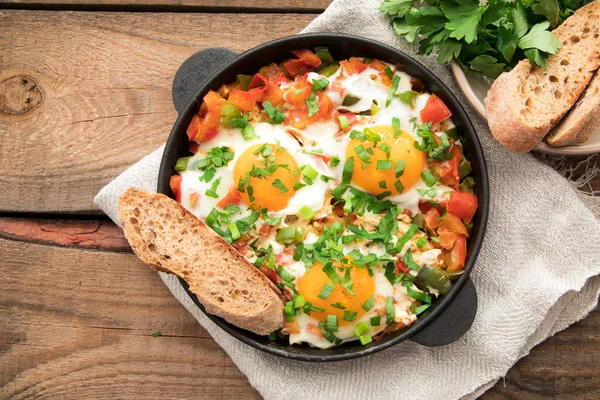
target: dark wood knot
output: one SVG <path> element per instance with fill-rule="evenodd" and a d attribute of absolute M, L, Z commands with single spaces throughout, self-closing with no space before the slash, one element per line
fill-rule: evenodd
<path fill-rule="evenodd" d="M 42 102 L 43 96 L 35 80 L 29 76 L 25 75 L 17 75 L 0 82 L 0 113 L 11 115 L 21 115 L 30 111 L 36 107 Z"/>

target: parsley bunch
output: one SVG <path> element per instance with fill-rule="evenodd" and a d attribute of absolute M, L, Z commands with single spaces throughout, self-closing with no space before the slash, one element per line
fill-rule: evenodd
<path fill-rule="evenodd" d="M 418 41 L 420 54 L 428 55 L 435 51 L 439 62 L 444 63 L 455 59 L 463 69 L 476 71 L 494 79 L 503 72 L 511 70 L 521 59 L 528 58 L 531 63 L 546 68 L 546 58 L 560 49 L 561 44 L 550 30 L 555 28 L 578 9 L 593 0 L 490 0 L 483 4 L 476 0 L 425 0 L 418 2 L 411 0 L 384 0 L 380 8 L 381 11 L 390 15 L 395 33 L 410 42 Z"/>

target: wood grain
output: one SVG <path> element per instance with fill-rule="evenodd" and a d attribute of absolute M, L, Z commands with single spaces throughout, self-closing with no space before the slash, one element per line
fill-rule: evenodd
<path fill-rule="evenodd" d="M 38 232 L 26 218 L 20 221 L 27 228 L 18 228 L 19 221 L 13 218 L 10 225 L 0 225 L 20 234 L 9 240 L 0 238 L 0 275 L 4 278 L 0 297 L 0 398 L 22 399 L 31 398 L 78 398 L 103 397 L 159 399 L 164 398 L 260 398 L 227 356 L 166 289 L 156 274 L 138 260 L 133 254 L 86 250 L 74 243 L 72 248 L 58 247 L 63 245 L 58 222 L 54 223 L 57 246 L 43 245 L 27 241 L 29 232 Z M 482 399 L 598 399 L 600 393 L 600 310 L 596 310 L 586 318 L 534 348 L 530 354 L 509 371 L 508 375 L 484 395 Z M 64 222 L 65 232 L 72 232 L 76 225 L 80 231 L 92 221 L 74 221 L 72 226 Z M 152 338 L 154 331 L 160 331 L 163 336 Z"/>
<path fill-rule="evenodd" d="M 12 239 L 27 242 L 49 244 L 61 246 L 83 248 L 110 250 L 120 252 L 131 252 L 131 249 L 121 229 L 112 222 L 103 220 L 82 220 L 32 219 L 0 217 L 0 238 Z"/>
<path fill-rule="evenodd" d="M 260 398 L 230 359 L 174 298 L 162 283 L 157 274 L 144 265 L 132 254 L 54 247 L 0 239 L 0 272 L 3 284 L 0 296 L 0 399 L 60 398 L 65 399 L 95 398 L 99 397 L 124 399 L 205 398 Z M 163 336 L 151 337 L 158 330 Z"/>
<path fill-rule="evenodd" d="M 309 14 L 228 14 L 59 12 L 0 11 L 0 82 L 17 75 L 32 76 L 44 98 L 37 107 L 22 115 L 0 114 L 0 187 L 12 190 L 0 190 L 0 211 L 71 212 L 83 213 L 98 212 L 91 201 L 98 190 L 130 165 L 156 148 L 166 140 L 176 116 L 170 94 L 172 78 L 179 65 L 194 52 L 214 46 L 225 47 L 239 52 L 269 40 L 298 32 L 315 17 Z"/>
<path fill-rule="evenodd" d="M 261 10 L 275 10 L 283 12 L 306 11 L 323 11 L 332 0 L 279 0 L 275 1 L 267 0 L 204 0 L 200 1 L 194 0 L 0 0 L 0 7 L 15 7 L 63 9 L 67 8 L 74 9 L 109 9 L 144 10 L 148 9 L 153 10 L 213 10 L 234 9 L 238 11 Z"/>

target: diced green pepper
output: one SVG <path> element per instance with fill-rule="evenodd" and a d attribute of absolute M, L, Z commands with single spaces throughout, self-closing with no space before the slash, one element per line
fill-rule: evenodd
<path fill-rule="evenodd" d="M 472 169 L 471 164 L 468 160 L 464 159 L 459 163 L 458 170 L 460 179 L 464 178 L 471 173 Z"/>
<path fill-rule="evenodd" d="M 322 63 L 319 67 L 323 68 L 329 65 L 334 62 L 333 58 L 328 48 L 326 47 L 316 47 L 315 50 L 315 54 L 318 56 Z"/>
<path fill-rule="evenodd" d="M 374 59 L 370 57 L 367 57 L 363 59 L 363 63 L 367 65 L 371 64 L 374 60 Z"/>
<path fill-rule="evenodd" d="M 462 183 L 471 189 L 473 189 L 475 186 L 475 182 L 473 177 L 466 177 L 463 181 Z"/>
<path fill-rule="evenodd" d="M 455 140 L 457 140 L 459 139 L 456 127 L 455 127 L 448 129 L 445 133 L 451 138 Z"/>
<path fill-rule="evenodd" d="M 240 84 L 241 91 L 242 90 L 246 91 L 249 89 L 249 85 L 253 78 L 253 76 L 252 75 L 248 75 L 238 74 L 236 77 L 236 82 Z"/>
<path fill-rule="evenodd" d="M 360 98 L 354 96 L 348 95 L 344 97 L 342 104 L 344 106 L 352 106 L 359 102 L 360 100 Z"/>
<path fill-rule="evenodd" d="M 329 65 L 321 69 L 316 70 L 318 73 L 324 76 L 329 77 L 336 73 L 340 66 L 340 64 L 336 62 L 334 62 Z"/>
<path fill-rule="evenodd" d="M 304 238 L 305 232 L 304 228 L 297 226 L 289 226 L 278 230 L 276 234 L 276 241 L 282 244 L 288 245 L 295 244 L 302 242 L 303 238 Z"/>
<path fill-rule="evenodd" d="M 469 193 L 473 193 L 473 190 L 463 183 L 462 183 L 458 185 L 458 190 L 461 192 Z"/>
<path fill-rule="evenodd" d="M 183 157 L 178 159 L 175 167 L 175 171 L 177 172 L 181 172 L 187 170 L 190 157 Z"/>
<path fill-rule="evenodd" d="M 425 228 L 424 227 L 424 215 L 420 213 L 414 216 L 412 220 L 412 223 L 416 225 L 421 229 Z"/>
<path fill-rule="evenodd" d="M 451 282 L 443 271 L 437 268 L 428 266 L 423 266 L 420 270 L 417 276 L 414 281 L 416 286 L 423 290 L 427 290 L 428 286 L 438 291 L 442 296 L 448 293 L 451 287 Z"/>
<path fill-rule="evenodd" d="M 222 104 L 221 113 L 221 125 L 225 127 L 232 127 L 231 122 L 231 118 L 241 118 L 242 115 L 240 111 L 237 106 L 232 103 L 228 101 L 224 101 Z"/>

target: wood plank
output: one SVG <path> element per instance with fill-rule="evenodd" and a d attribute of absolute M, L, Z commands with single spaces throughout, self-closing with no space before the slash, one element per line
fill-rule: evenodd
<path fill-rule="evenodd" d="M 193 0 L 0 0 L 0 8 L 7 7 L 25 7 L 34 9 L 39 8 L 63 9 L 68 8 L 77 10 L 98 9 L 109 9 L 142 10 L 146 9 L 155 10 L 185 10 L 189 11 L 234 9 L 239 10 L 266 10 L 286 12 L 303 11 L 322 11 L 330 4 L 331 0 L 280 0 L 276 1 L 264 0 L 204 0 L 200 2 Z"/>
<path fill-rule="evenodd" d="M 68 220 L 46 219 L 32 219 L 0 217 L 0 238 L 4 238 L 35 243 L 51 244 L 60 246 L 84 248 L 108 250 L 120 252 L 131 252 L 131 249 L 120 228 L 110 221 L 102 220 Z"/>
<path fill-rule="evenodd" d="M 0 398 L 115 398 L 240 398 L 260 398 L 227 356 L 164 287 L 158 276 L 132 254 L 50 246 L 21 241 L 31 232 L 37 232 L 28 221 L 23 221 L 29 230 L 14 228 L 18 221 L 13 220 L 9 229 L 22 235 L 9 240 L 0 238 L 0 274 L 3 278 L 3 289 L 0 293 L 0 386 Z M 548 398 L 591 399 L 600 397 L 600 310 L 596 310 L 585 319 L 541 344 L 509 371 L 507 377 L 484 395 L 483 399 L 541 399 Z M 154 338 L 150 335 L 159 330 L 163 336 Z M 78 220 L 79 228 L 83 230 L 83 223 Z"/>
<path fill-rule="evenodd" d="M 128 166 L 156 148 L 166 140 L 176 116 L 171 100 L 170 90 L 173 76 L 180 64 L 193 53 L 202 49 L 218 46 L 240 52 L 266 41 L 298 32 L 316 16 L 309 14 L 225 14 L 64 12 L 0 11 L 0 83 L 16 76 L 24 81 L 21 103 L 28 104 L 31 85 L 42 93 L 42 102 L 34 108 L 17 115 L 0 113 L 0 187 L 11 189 L 0 191 L 0 211 L 71 212 L 97 212 L 92 202 L 93 195 Z"/>
<path fill-rule="evenodd" d="M 222 350 L 171 295 L 155 272 L 146 267 L 132 254 L 117 253 L 45 246 L 0 239 L 0 274 L 4 278 L 0 298 L 0 398 L 22 399 L 31 398 L 203 398 L 260 398 Z M 161 331 L 162 337 L 151 337 L 155 331 Z"/>

